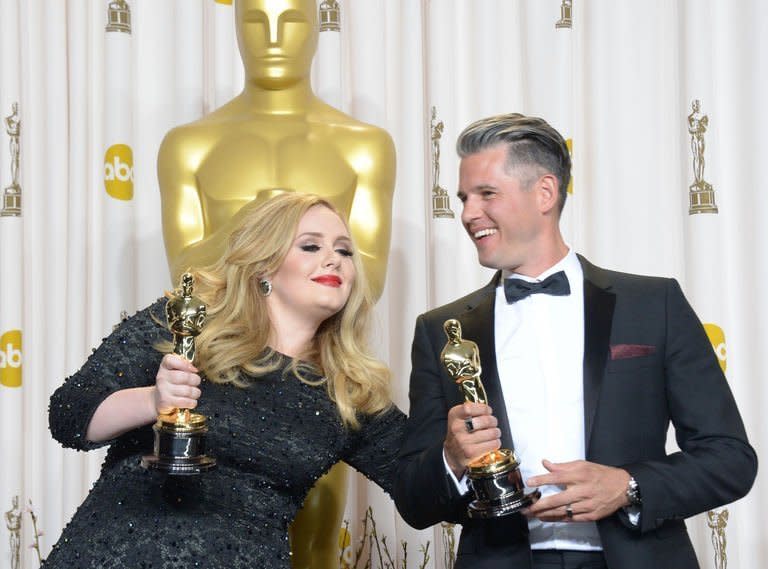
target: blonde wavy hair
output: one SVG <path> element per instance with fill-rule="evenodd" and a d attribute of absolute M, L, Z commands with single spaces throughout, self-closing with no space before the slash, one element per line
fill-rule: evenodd
<path fill-rule="evenodd" d="M 277 272 L 293 244 L 300 220 L 311 207 L 325 207 L 337 214 L 347 226 L 346 219 L 327 201 L 313 194 L 283 193 L 263 202 L 245 205 L 238 213 L 224 253 L 219 261 L 205 268 L 189 270 L 195 278 L 194 294 L 206 303 L 208 318 L 202 331 L 196 339 L 196 365 L 210 382 L 231 383 L 242 387 L 248 384 L 242 373 L 254 378 L 280 368 L 285 363 L 268 345 L 271 327 L 265 298 L 258 293 L 258 280 Z M 325 320 L 318 328 L 313 343 L 299 359 L 292 359 L 287 369 L 300 380 L 313 385 L 325 382 L 329 396 L 335 402 L 344 425 L 354 429 L 359 427 L 358 413 L 370 415 L 382 412 L 391 406 L 389 369 L 371 354 L 368 345 L 368 332 L 372 314 L 373 302 L 359 255 L 355 254 L 352 258 L 356 273 L 349 298 L 342 310 Z M 323 375 L 323 381 L 313 381 L 307 377 L 307 372 Z"/>

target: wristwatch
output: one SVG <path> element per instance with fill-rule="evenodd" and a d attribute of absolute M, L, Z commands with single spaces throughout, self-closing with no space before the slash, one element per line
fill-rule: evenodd
<path fill-rule="evenodd" d="M 640 506 L 642 503 L 642 499 L 639 486 L 634 477 L 630 476 L 627 487 L 626 492 L 626 496 L 631 506 Z"/>

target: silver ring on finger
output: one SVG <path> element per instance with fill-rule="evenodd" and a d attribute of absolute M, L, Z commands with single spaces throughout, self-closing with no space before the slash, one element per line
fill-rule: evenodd
<path fill-rule="evenodd" d="M 572 507 L 570 503 L 565 506 L 565 511 L 566 517 L 570 520 L 573 518 L 574 514 Z"/>
<path fill-rule="evenodd" d="M 473 432 L 475 428 L 474 426 L 472 417 L 469 417 L 464 420 L 465 428 L 468 433 L 472 433 Z"/>

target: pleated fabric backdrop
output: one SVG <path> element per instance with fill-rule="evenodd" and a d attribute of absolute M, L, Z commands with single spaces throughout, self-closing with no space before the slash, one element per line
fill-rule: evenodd
<path fill-rule="evenodd" d="M 768 306 L 759 285 L 768 281 L 768 224 L 764 222 L 760 187 L 768 124 L 768 4 L 759 0 L 318 0 L 319 9 L 340 9 L 340 29 L 322 31 L 312 80 L 320 97 L 357 118 L 387 129 L 395 140 L 398 164 L 387 285 L 377 308 L 377 346 L 394 371 L 396 402 L 406 411 L 411 336 L 416 315 L 485 284 L 491 273 L 477 265 L 475 251 L 458 222 L 456 136 L 468 122 L 486 115 L 514 111 L 545 117 L 569 139 L 574 157 L 574 181 L 562 224 L 569 243 L 596 263 L 621 270 L 676 277 L 706 326 L 760 457 L 768 446 L 766 365 Z M 155 157 L 162 137 L 173 126 L 195 120 L 229 100 L 242 89 L 243 73 L 235 42 L 232 3 L 223 0 L 0 0 L 0 199 L 0 511 L 0 568 L 37 568 L 97 476 L 103 454 L 63 451 L 47 432 L 47 398 L 122 317 L 156 299 L 170 284 L 162 242 Z M 762 511 L 768 502 L 768 478 L 762 471 L 748 498 L 688 521 L 702 568 L 743 569 L 768 566 Z M 360 521 L 369 507 L 394 557 L 404 558 L 400 542 L 407 542 L 407 567 L 448 567 L 450 529 L 411 530 L 398 518 L 388 497 L 362 480 L 352 479 L 346 513 L 353 547 L 363 531 Z"/>

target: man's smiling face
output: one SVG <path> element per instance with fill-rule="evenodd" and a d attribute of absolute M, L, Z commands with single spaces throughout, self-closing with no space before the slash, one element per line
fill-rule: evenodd
<path fill-rule="evenodd" d="M 463 202 L 462 222 L 478 251 L 478 259 L 481 265 L 491 268 L 516 271 L 534 261 L 544 229 L 544 225 L 538 193 L 532 183 L 536 180 L 531 168 L 520 167 L 510 172 L 506 166 L 507 152 L 506 145 L 501 144 L 466 156 L 461 159 L 459 177 L 459 199 Z"/>

